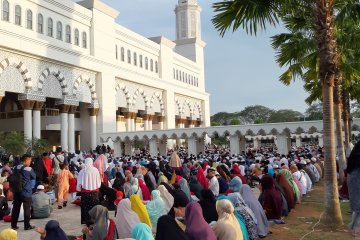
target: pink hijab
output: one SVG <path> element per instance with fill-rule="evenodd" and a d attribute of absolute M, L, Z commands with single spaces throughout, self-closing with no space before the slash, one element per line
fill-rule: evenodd
<path fill-rule="evenodd" d="M 103 178 L 103 176 L 106 169 L 104 169 L 105 165 L 104 162 L 107 160 L 104 154 L 100 154 L 96 160 L 93 164 L 94 167 L 98 169 L 101 177 L 102 180 Z"/>

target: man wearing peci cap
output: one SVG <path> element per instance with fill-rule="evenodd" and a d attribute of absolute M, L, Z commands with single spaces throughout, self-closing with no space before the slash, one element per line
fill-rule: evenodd
<path fill-rule="evenodd" d="M 44 218 L 48 218 L 50 215 L 52 211 L 52 207 L 50 205 L 50 201 L 49 196 L 45 193 L 44 189 L 45 189 L 43 185 L 38 185 L 37 188 L 36 192 L 32 195 L 32 218 L 39 219 Z"/>
<path fill-rule="evenodd" d="M 213 192 L 214 196 L 218 196 L 219 194 L 219 184 L 218 180 L 216 176 L 216 169 L 212 167 L 207 170 L 207 177 L 209 180 L 209 189 Z"/>

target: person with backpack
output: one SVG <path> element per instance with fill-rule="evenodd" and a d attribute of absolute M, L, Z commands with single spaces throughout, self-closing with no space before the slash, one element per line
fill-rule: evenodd
<path fill-rule="evenodd" d="M 60 172 L 60 167 L 64 167 L 62 166 L 64 165 L 66 160 L 63 154 L 62 153 L 62 149 L 61 147 L 57 147 L 56 150 L 54 158 L 53 156 L 51 175 L 51 182 L 54 188 L 55 196 L 56 199 L 58 199 L 58 175 Z"/>
<path fill-rule="evenodd" d="M 9 176 L 8 180 L 10 184 L 10 188 L 14 194 L 13 207 L 11 215 L 11 228 L 17 231 L 18 227 L 17 224 L 21 206 L 23 203 L 24 215 L 24 229 L 27 230 L 34 229 L 34 226 L 30 225 L 31 210 L 32 200 L 32 190 L 35 184 L 36 175 L 34 171 L 30 166 L 32 161 L 31 155 L 26 154 L 22 156 L 22 161 L 14 170 L 13 174 Z"/>

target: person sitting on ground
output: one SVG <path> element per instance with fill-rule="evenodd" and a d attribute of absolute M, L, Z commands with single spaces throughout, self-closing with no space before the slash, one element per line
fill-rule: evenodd
<path fill-rule="evenodd" d="M 40 234 L 40 239 L 43 240 L 68 240 L 68 239 L 65 233 L 61 228 L 58 221 L 54 220 L 51 220 L 46 224 L 45 229 L 38 227 L 34 230 Z"/>
<path fill-rule="evenodd" d="M 52 207 L 50 205 L 50 200 L 48 194 L 45 193 L 44 190 L 45 189 L 43 185 L 39 185 L 37 186 L 37 190 L 32 196 L 32 216 L 34 219 L 38 219 L 45 218 L 49 217 L 52 211 Z"/>
<path fill-rule="evenodd" d="M 4 216 L 9 215 L 10 211 L 8 205 L 7 199 L 2 194 L 2 189 L 0 189 L 0 220 L 2 220 Z"/>

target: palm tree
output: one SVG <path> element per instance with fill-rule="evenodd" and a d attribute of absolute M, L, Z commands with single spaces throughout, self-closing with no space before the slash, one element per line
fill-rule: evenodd
<path fill-rule="evenodd" d="M 255 0 L 228 0 L 220 2 L 214 3 L 213 7 L 216 14 L 213 19 L 214 26 L 219 31 L 222 36 L 230 29 L 234 31 L 241 27 L 251 34 L 256 34 L 259 29 L 266 29 L 267 24 L 274 25 L 279 24 L 279 20 L 288 15 L 293 14 L 294 10 L 305 7 L 310 7 L 313 19 L 314 33 L 317 49 L 317 56 L 319 60 L 318 70 L 322 88 L 323 104 L 323 127 L 325 154 L 325 167 L 324 172 L 326 192 L 325 193 L 325 211 L 324 222 L 329 226 L 336 226 L 342 223 L 342 219 L 339 202 L 337 185 L 335 152 L 334 117 L 334 113 L 333 109 L 334 105 L 333 96 L 335 80 L 338 69 L 338 62 L 337 47 L 334 26 L 334 0 L 317 0 L 313 1 L 307 0 L 275 0 L 271 1 Z"/>

